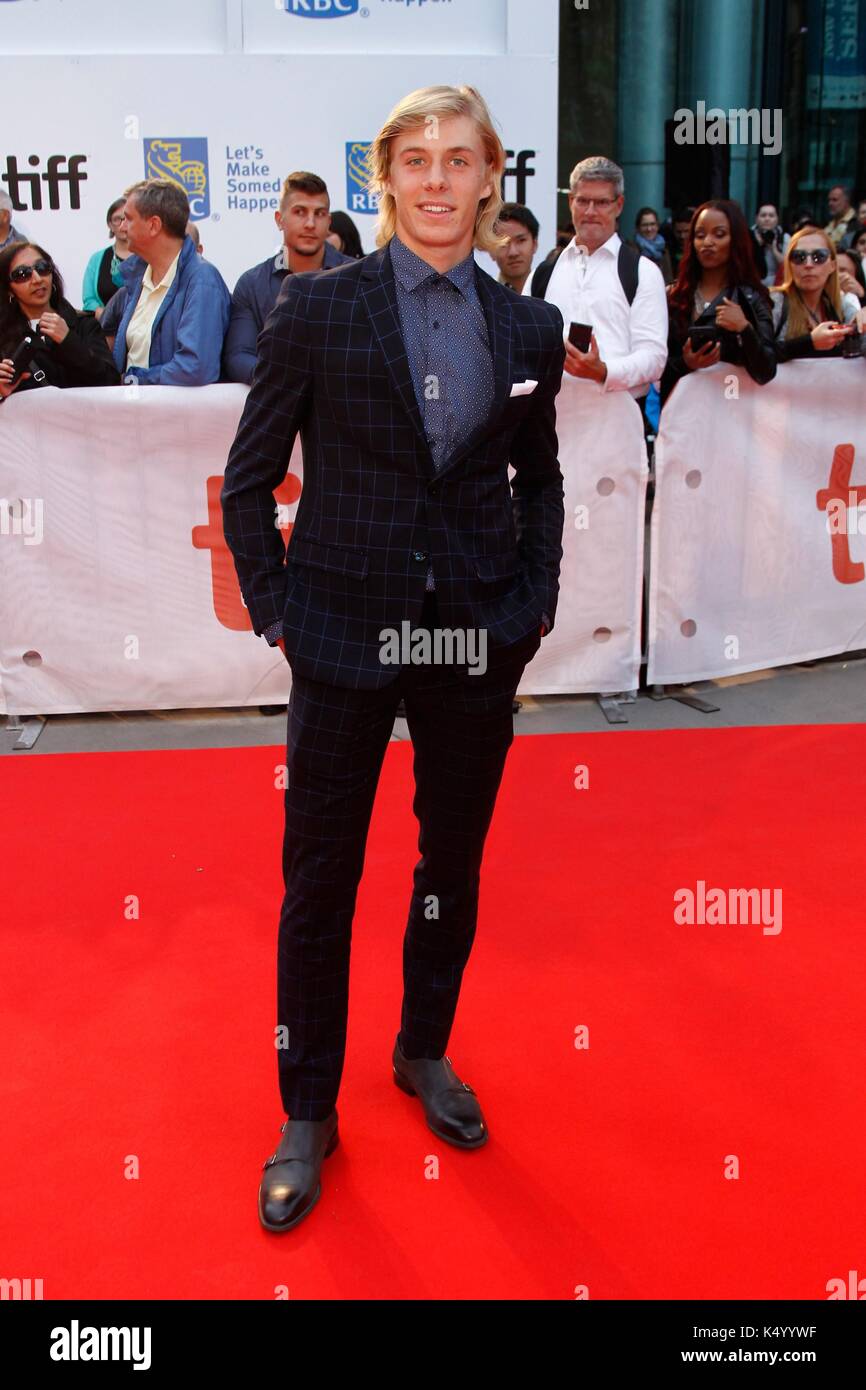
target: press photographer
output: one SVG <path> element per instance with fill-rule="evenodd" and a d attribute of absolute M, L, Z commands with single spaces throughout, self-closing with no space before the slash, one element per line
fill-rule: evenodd
<path fill-rule="evenodd" d="M 783 263 L 785 253 L 790 242 L 790 236 L 782 229 L 776 207 L 772 204 L 766 203 L 759 208 L 755 222 L 750 229 L 753 243 L 756 264 L 759 276 L 765 285 L 772 286 L 776 283 L 779 270 Z"/>

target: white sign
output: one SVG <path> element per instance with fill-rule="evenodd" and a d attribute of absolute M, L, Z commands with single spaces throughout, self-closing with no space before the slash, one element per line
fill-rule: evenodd
<path fill-rule="evenodd" d="M 774 381 L 760 387 L 743 371 L 722 364 L 682 379 L 664 408 L 656 448 L 656 488 L 652 522 L 649 683 L 675 684 L 757 670 L 866 647 L 866 362 L 798 360 L 781 366 Z"/>
<path fill-rule="evenodd" d="M 433 84 L 475 84 L 486 98 L 509 154 L 503 188 L 505 200 L 527 202 L 541 222 L 540 256 L 555 244 L 557 165 L 556 0 L 535 0 L 534 34 L 518 29 L 532 53 L 506 51 L 498 38 L 505 0 L 429 0 L 419 11 L 390 0 L 369 0 L 371 15 L 318 19 L 289 14 L 262 0 L 247 5 L 244 28 L 223 23 L 222 52 L 185 53 L 183 36 L 191 31 L 186 5 L 160 0 L 163 12 L 152 5 L 132 24 L 131 11 L 113 6 L 98 30 L 103 46 L 128 42 L 177 41 L 172 56 L 136 52 L 117 61 L 107 56 L 22 56 L 4 66 L 0 184 L 14 199 L 13 223 L 57 260 L 71 303 L 80 307 L 83 270 L 93 252 L 108 244 L 106 209 L 132 183 L 151 175 L 174 177 L 188 192 L 206 256 L 219 269 L 231 290 L 241 272 L 273 253 L 280 239 L 273 220 L 282 180 L 292 170 L 309 169 L 326 179 L 333 209 L 346 210 L 358 225 L 365 250 L 373 250 L 376 205 L 366 188 L 364 151 L 395 102 L 414 89 Z M 28 13 L 30 30 L 50 47 L 56 40 L 54 0 L 1 0 L 0 25 Z M 248 51 L 258 26 L 276 26 L 293 50 L 258 54 Z M 219 8 L 201 1 L 201 28 L 215 36 Z M 415 51 L 386 52 L 386 35 L 409 35 Z M 465 51 L 465 34 L 478 32 L 478 54 Z M 80 39 L 85 49 L 94 37 L 82 14 Z M 364 50 L 365 38 L 380 33 L 379 52 Z M 298 51 L 297 43 L 326 45 L 322 51 Z M 468 32 L 455 17 L 474 13 Z M 83 7 L 66 3 L 65 18 Z M 449 38 L 436 44 L 433 31 Z"/>

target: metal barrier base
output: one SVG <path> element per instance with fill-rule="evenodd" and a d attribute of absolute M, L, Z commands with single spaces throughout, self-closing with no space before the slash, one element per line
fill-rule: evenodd
<path fill-rule="evenodd" d="M 628 724 L 628 720 L 622 709 L 623 704 L 635 704 L 637 697 L 637 692 L 621 692 L 617 693 L 603 693 L 596 696 L 596 701 L 609 724 Z"/>
<path fill-rule="evenodd" d="M 668 691 L 663 685 L 655 685 L 647 691 L 651 699 L 656 701 L 670 699 L 674 700 L 703 713 L 712 713 L 720 711 L 720 707 L 696 695 L 686 694 L 681 686 Z"/>
<path fill-rule="evenodd" d="M 29 717 L 23 720 L 17 716 L 8 716 L 6 723 L 7 730 L 19 733 L 19 737 L 13 745 L 13 750 L 25 750 L 30 749 L 34 746 L 46 723 L 46 719 L 41 716 Z"/>

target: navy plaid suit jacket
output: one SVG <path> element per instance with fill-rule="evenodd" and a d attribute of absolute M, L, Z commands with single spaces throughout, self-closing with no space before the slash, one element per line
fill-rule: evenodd
<path fill-rule="evenodd" d="M 376 689 L 395 680 L 400 668 L 381 663 L 382 630 L 420 619 L 431 562 L 442 627 L 486 629 L 490 646 L 515 644 L 540 626 L 543 611 L 555 621 L 564 520 L 563 481 L 557 458 L 555 404 L 565 355 L 562 318 L 556 306 L 512 292 L 477 267 L 478 290 L 488 327 L 494 375 L 494 398 L 489 416 L 437 471 L 427 442 L 402 335 L 388 246 L 360 260 L 323 272 L 288 276 L 258 339 L 256 370 L 227 463 L 221 496 L 224 531 L 256 634 L 282 618 L 286 656 L 294 673 L 343 688 Z M 278 530 L 273 490 L 284 480 L 297 431 L 301 432 L 305 480 L 288 549 Z M 532 379 L 539 383 L 532 393 L 510 397 L 512 384 Z"/>

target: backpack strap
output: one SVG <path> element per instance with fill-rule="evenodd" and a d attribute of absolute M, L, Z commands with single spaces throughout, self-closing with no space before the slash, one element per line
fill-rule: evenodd
<path fill-rule="evenodd" d="M 555 266 L 561 253 L 561 249 L 553 260 L 542 262 L 535 271 L 532 278 L 530 290 L 532 297 L 544 298 L 548 286 Z"/>
<path fill-rule="evenodd" d="M 619 278 L 629 306 L 633 304 L 639 286 L 639 273 L 640 251 L 622 241 L 618 256 L 618 270 Z"/>
<path fill-rule="evenodd" d="M 618 275 L 629 306 L 633 304 L 638 289 L 640 254 L 636 249 L 623 242 L 618 253 Z M 531 292 L 534 297 L 544 297 L 560 252 L 554 260 L 543 262 L 534 273 L 531 285 Z"/>

